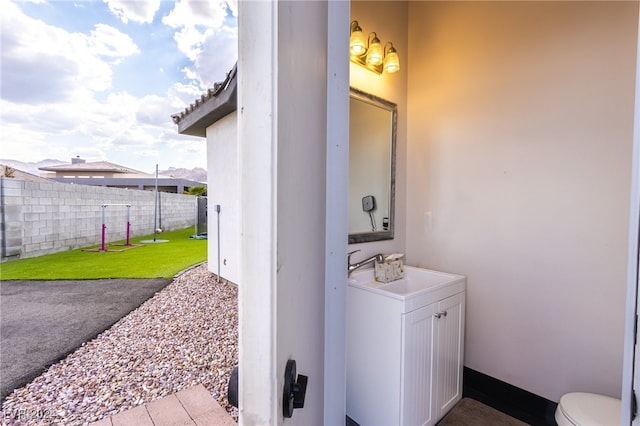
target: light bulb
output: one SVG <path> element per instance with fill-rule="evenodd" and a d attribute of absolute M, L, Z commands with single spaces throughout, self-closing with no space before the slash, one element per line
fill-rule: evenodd
<path fill-rule="evenodd" d="M 375 66 L 380 66 L 383 62 L 383 58 L 384 56 L 382 47 L 380 41 L 374 33 L 373 33 L 368 37 L 371 41 L 367 53 L 366 60 L 367 64 Z M 371 35 L 373 35 L 373 39 L 371 40 Z"/>
<path fill-rule="evenodd" d="M 399 58 L 395 49 L 391 46 L 388 50 L 384 60 L 384 70 L 388 73 L 394 73 L 400 70 Z"/>
<path fill-rule="evenodd" d="M 357 21 L 353 21 L 351 26 L 350 45 L 350 54 L 356 56 L 363 56 L 366 52 L 366 41 L 363 35 L 362 30 L 358 25 Z"/>

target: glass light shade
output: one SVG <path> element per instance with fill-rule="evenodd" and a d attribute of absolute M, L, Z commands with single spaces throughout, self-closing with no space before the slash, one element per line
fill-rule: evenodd
<path fill-rule="evenodd" d="M 367 53 L 366 59 L 366 63 L 374 66 L 378 66 L 382 64 L 384 55 L 383 53 L 383 49 L 378 38 L 375 35 L 369 46 Z"/>
<path fill-rule="evenodd" d="M 394 73 L 400 70 L 399 59 L 395 49 L 391 48 L 387 53 L 384 60 L 384 70 L 388 73 Z"/>
<path fill-rule="evenodd" d="M 366 48 L 366 41 L 361 30 L 360 31 L 358 26 L 357 29 L 352 32 L 350 38 L 350 54 L 356 56 L 361 56 L 365 54 L 367 49 Z"/>

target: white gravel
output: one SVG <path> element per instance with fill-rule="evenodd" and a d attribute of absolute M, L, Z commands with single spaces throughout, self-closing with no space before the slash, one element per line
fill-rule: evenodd
<path fill-rule="evenodd" d="M 226 397 L 227 385 L 232 368 L 237 365 L 238 345 L 237 287 L 233 284 L 217 282 L 215 276 L 208 271 L 205 263 L 182 274 L 161 291 L 93 340 L 84 344 L 63 360 L 55 364 L 29 384 L 7 396 L 2 406 L 2 425 L 79 425 L 91 423 L 108 416 L 171 394 L 199 383 L 203 384 L 220 404 L 237 419 L 237 410 L 229 406 Z"/>

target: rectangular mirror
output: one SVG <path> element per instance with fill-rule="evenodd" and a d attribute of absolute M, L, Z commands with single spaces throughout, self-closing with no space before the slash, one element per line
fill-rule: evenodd
<path fill-rule="evenodd" d="M 396 104 L 351 87 L 350 94 L 349 170 L 349 244 L 391 239 L 394 235 L 395 161 L 397 110 Z"/>

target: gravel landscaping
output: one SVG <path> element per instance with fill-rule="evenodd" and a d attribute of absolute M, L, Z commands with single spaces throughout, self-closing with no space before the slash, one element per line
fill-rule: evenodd
<path fill-rule="evenodd" d="M 217 281 L 215 276 L 208 271 L 205 263 L 182 274 L 165 288 L 95 339 L 86 343 L 62 361 L 53 365 L 32 382 L 8 395 L 2 406 L 2 425 L 78 425 L 87 424 L 201 383 L 232 416 L 237 419 L 237 410 L 227 404 L 226 393 L 227 385 L 232 368 L 237 364 L 238 346 L 237 286 Z"/>

